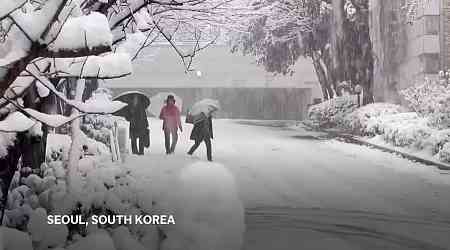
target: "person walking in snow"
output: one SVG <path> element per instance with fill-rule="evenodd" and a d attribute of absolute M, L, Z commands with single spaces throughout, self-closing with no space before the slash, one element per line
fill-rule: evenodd
<path fill-rule="evenodd" d="M 143 104 L 139 102 L 139 96 L 134 96 L 130 107 L 129 108 L 129 117 L 130 127 L 129 127 L 132 150 L 132 154 L 143 155 L 144 153 L 144 148 L 149 146 L 149 136 L 147 115 Z"/>
<path fill-rule="evenodd" d="M 166 101 L 166 105 L 162 108 L 159 116 L 162 121 L 163 119 L 163 128 L 165 140 L 165 144 L 166 154 L 170 154 L 174 153 L 178 138 L 178 128 L 181 132 L 183 131 L 181 123 L 180 112 L 179 108 L 175 104 L 175 99 L 173 95 L 168 95 Z M 172 141 L 170 140 L 172 136 Z"/>
<path fill-rule="evenodd" d="M 205 118 L 195 123 L 192 131 L 190 137 L 191 140 L 195 141 L 194 145 L 192 146 L 188 152 L 189 155 L 192 155 L 202 142 L 205 142 L 207 153 L 207 157 L 208 161 L 212 161 L 212 150 L 211 139 L 213 139 L 212 121 L 212 117 L 210 116 L 206 117 L 205 115 Z"/>

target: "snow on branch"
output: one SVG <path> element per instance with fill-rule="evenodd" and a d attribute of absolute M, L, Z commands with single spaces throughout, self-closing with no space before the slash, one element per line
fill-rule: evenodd
<path fill-rule="evenodd" d="M 50 74 L 54 77 L 66 78 L 67 77 L 109 79 L 118 78 L 128 75 L 132 73 L 132 67 L 130 57 L 127 53 L 111 53 L 101 56 L 95 56 L 72 58 L 57 58 L 53 60 L 50 59 L 51 65 Z"/>
<path fill-rule="evenodd" d="M 33 126 L 34 126 L 36 122 L 30 119 L 26 116 L 20 112 L 14 112 L 10 114 L 4 119 L 5 120 L 0 121 L 0 132 L 23 132 L 28 130 Z"/>
<path fill-rule="evenodd" d="M 0 94 L 2 94 L 17 77 L 25 70 L 29 63 L 39 57 L 80 57 L 100 54 L 111 51 L 112 37 L 106 17 L 99 13 L 92 13 L 89 15 L 82 15 L 81 10 L 75 1 L 63 0 L 48 0 L 42 3 L 28 2 L 19 10 L 15 11 L 8 15 L 2 22 L 2 28 L 4 34 L 0 34 L 3 41 L 0 45 L 0 65 L 2 69 L 0 72 Z"/>
<path fill-rule="evenodd" d="M 48 50 L 51 52 L 69 51 L 73 56 L 75 52 L 81 49 L 87 49 L 92 50 L 97 47 L 111 47 L 112 43 L 112 36 L 106 16 L 97 12 L 93 12 L 88 15 L 84 15 L 73 18 L 68 18 L 56 39 L 48 45 Z"/>
<path fill-rule="evenodd" d="M 6 17 L 10 14 L 23 6 L 27 1 L 28 0 L 1 0 L 0 2 L 0 6 L 2 6 L 0 9 L 0 20 L 4 19 Z"/>
<path fill-rule="evenodd" d="M 75 119 L 76 119 L 84 115 L 85 114 L 83 114 L 76 116 L 71 116 L 67 117 L 62 115 L 52 115 L 39 112 L 33 109 L 27 108 L 20 110 L 38 121 L 47 125 L 51 127 L 56 128 L 64 125 L 69 123 Z"/>
<path fill-rule="evenodd" d="M 115 101 L 103 102 L 100 103 L 96 102 L 88 102 L 84 103 L 80 101 L 72 100 L 67 99 L 65 95 L 56 89 L 54 85 L 46 77 L 41 75 L 39 68 L 35 67 L 29 67 L 26 71 L 29 75 L 33 77 L 51 92 L 55 94 L 59 98 L 70 106 L 83 113 L 92 114 L 110 114 L 115 112 L 125 107 L 127 104 L 119 101 Z"/>

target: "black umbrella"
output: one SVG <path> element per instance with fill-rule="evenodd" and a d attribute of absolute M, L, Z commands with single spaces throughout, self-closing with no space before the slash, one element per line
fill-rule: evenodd
<path fill-rule="evenodd" d="M 114 113 L 113 115 L 120 116 L 127 118 L 129 113 L 130 113 L 128 109 L 132 107 L 133 99 L 137 97 L 138 99 L 138 105 L 142 105 L 144 109 L 148 108 L 150 104 L 150 100 L 145 93 L 143 93 L 139 91 L 126 91 L 128 92 L 124 92 L 113 98 L 114 101 L 120 101 L 129 104 L 129 105 L 122 109 Z"/>

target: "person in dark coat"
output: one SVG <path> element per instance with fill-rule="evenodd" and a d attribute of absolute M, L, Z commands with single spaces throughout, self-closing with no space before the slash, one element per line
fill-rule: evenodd
<path fill-rule="evenodd" d="M 144 149 L 147 143 L 145 142 L 149 140 L 148 124 L 147 115 L 143 103 L 139 101 L 139 96 L 135 95 L 132 102 L 129 108 L 129 115 L 128 119 L 130 123 L 130 127 L 129 127 L 132 150 L 132 154 L 143 155 L 144 153 Z"/>
<path fill-rule="evenodd" d="M 208 161 L 212 161 L 212 150 L 211 139 L 213 139 L 212 121 L 212 117 L 210 116 L 194 124 L 193 130 L 192 131 L 190 137 L 191 140 L 195 141 L 194 145 L 192 146 L 188 152 L 189 155 L 192 155 L 199 146 L 203 140 L 203 142 L 205 142 L 207 153 L 207 157 Z"/>

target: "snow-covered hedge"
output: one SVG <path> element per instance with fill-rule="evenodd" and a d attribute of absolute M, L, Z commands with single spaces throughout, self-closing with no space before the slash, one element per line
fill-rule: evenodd
<path fill-rule="evenodd" d="M 377 134 L 377 132 L 373 126 L 373 121 L 381 117 L 388 115 L 396 114 L 407 111 L 403 107 L 398 105 L 386 103 L 372 103 L 374 104 L 369 104 L 355 110 L 344 117 L 344 126 L 345 128 L 357 133 L 367 135 L 373 135 Z"/>
<path fill-rule="evenodd" d="M 50 134 L 48 140 L 47 161 L 41 165 L 41 175 L 32 174 L 24 178 L 20 178 L 20 173 L 16 172 L 8 194 L 3 224 L 8 227 L 19 229 L 28 233 L 35 249 L 63 248 L 76 250 L 80 249 L 92 249 L 95 245 L 93 240 L 103 237 L 103 242 L 96 242 L 96 244 L 106 244 L 105 242 L 121 242 L 119 244 L 134 244 L 134 247 L 122 249 L 152 249 L 157 242 L 157 229 L 151 226 L 141 227 L 131 225 L 121 231 L 120 236 L 114 236 L 112 232 L 101 231 L 95 227 L 86 228 L 77 226 L 53 225 L 47 224 L 47 214 L 80 214 L 86 219 L 95 214 L 151 214 L 153 207 L 151 192 L 147 187 L 136 181 L 126 168 L 112 163 L 109 151 L 105 145 L 84 136 L 83 145 L 88 145 L 88 150 L 81 155 L 76 173 L 76 190 L 67 190 L 67 165 L 68 153 L 71 142 L 69 136 L 63 135 Z M 101 248 L 110 250 L 120 249 L 116 245 L 111 248 Z M 145 243 L 138 243 L 143 238 Z M 137 243 L 142 248 L 136 248 Z"/>
<path fill-rule="evenodd" d="M 433 81 L 426 79 L 423 84 L 416 85 L 400 91 L 401 94 L 408 103 L 409 107 L 411 108 L 420 115 L 428 118 L 431 126 L 442 128 L 446 128 L 450 127 L 450 85 L 444 84 L 443 82 Z"/>
<path fill-rule="evenodd" d="M 377 103 L 366 105 L 360 108 L 356 108 L 347 102 L 342 102 L 328 101 L 319 105 L 311 106 L 309 114 L 309 124 L 322 128 L 335 127 L 361 135 L 368 136 L 378 136 L 385 142 L 398 147 L 408 147 L 417 150 L 423 150 L 441 160 L 441 161 L 450 162 L 450 129 L 443 128 L 443 118 L 437 122 L 430 122 L 438 116 L 449 116 L 450 111 L 440 112 L 441 108 L 445 109 L 450 102 L 438 104 L 441 105 L 426 115 L 423 109 L 422 113 L 414 112 L 406 112 L 406 109 L 401 106 L 387 103 Z M 426 106 L 425 104 L 416 104 L 422 108 Z"/>
<path fill-rule="evenodd" d="M 331 99 L 316 105 L 311 106 L 308 111 L 308 121 L 312 126 L 317 127 L 324 128 L 337 127 L 341 127 L 345 124 L 344 120 L 346 115 L 350 114 L 358 108 L 357 101 L 353 96 L 344 96 Z"/>
<path fill-rule="evenodd" d="M 424 141 L 432 135 L 436 130 L 428 126 L 428 120 L 419 116 L 415 113 L 400 113 L 397 114 L 382 116 L 375 118 L 369 119 L 367 130 L 369 134 L 380 134 L 384 136 L 385 141 L 389 142 L 396 146 L 414 146 L 422 150 Z"/>

